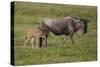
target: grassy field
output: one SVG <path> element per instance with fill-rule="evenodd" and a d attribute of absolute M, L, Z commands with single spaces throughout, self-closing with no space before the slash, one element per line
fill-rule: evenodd
<path fill-rule="evenodd" d="M 19 2 L 15 2 L 15 8 L 14 25 L 14 48 L 15 56 L 14 54 L 15 60 L 15 65 L 23 65 L 40 64 L 56 63 L 71 62 L 75 62 L 92 61 L 96 61 L 97 59 L 97 13 L 97 8 L 94 6 L 81 6 L 69 5 L 53 4 L 49 4 L 31 3 Z M 74 36 L 75 44 L 73 45 L 69 37 L 67 39 L 64 43 L 63 46 L 63 48 L 59 48 L 55 46 L 56 44 L 59 45 L 58 43 L 62 41 L 64 37 L 63 35 L 61 36 L 55 36 L 55 35 L 51 33 L 48 39 L 48 46 L 49 47 L 45 48 L 32 49 L 30 43 L 27 44 L 26 47 L 26 48 L 21 47 L 23 46 L 23 44 L 25 36 L 25 32 L 28 28 L 41 25 L 41 23 L 42 19 L 47 18 L 63 18 L 65 16 L 74 16 L 79 18 L 84 17 L 88 18 L 91 21 L 88 24 L 88 30 L 87 34 L 84 35 L 80 34 L 75 34 Z"/>

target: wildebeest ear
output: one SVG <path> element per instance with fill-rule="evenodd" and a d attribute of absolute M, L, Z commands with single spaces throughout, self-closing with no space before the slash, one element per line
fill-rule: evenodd
<path fill-rule="evenodd" d="M 44 25 L 44 21 L 42 19 L 42 27 Z"/>

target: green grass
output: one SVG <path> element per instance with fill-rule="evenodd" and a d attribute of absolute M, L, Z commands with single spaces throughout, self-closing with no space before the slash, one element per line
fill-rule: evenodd
<path fill-rule="evenodd" d="M 93 61 L 97 60 L 97 13 L 97 8 L 94 6 L 83 6 L 77 5 L 79 6 L 74 5 L 70 5 L 52 4 L 47 4 L 24 2 L 15 2 L 15 14 L 14 19 L 15 17 L 14 24 L 14 43 L 15 61 L 15 65 L 22 65 L 39 64 L 57 63 L 70 62 L 78 62 L 89 61 Z M 91 21 L 88 24 L 88 30 L 87 34 L 83 35 L 84 34 L 77 34 L 77 32 L 74 36 L 75 44 L 73 45 L 69 37 L 68 37 L 64 43 L 62 48 L 56 47 L 56 45 L 60 45 L 64 37 L 63 35 L 61 36 L 57 36 L 51 33 L 48 39 L 48 46 L 49 47 L 45 48 L 32 49 L 30 43 L 27 44 L 25 48 L 22 47 L 24 42 L 25 34 L 26 29 L 32 27 L 41 25 L 41 23 L 42 19 L 47 18 L 61 18 L 65 16 L 74 16 L 79 18 L 84 17 L 88 18 Z"/>

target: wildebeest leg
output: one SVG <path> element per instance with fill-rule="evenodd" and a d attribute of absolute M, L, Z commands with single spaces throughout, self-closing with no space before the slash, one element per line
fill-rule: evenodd
<path fill-rule="evenodd" d="M 72 43 L 74 44 L 73 34 L 74 34 L 73 32 L 70 36 Z"/>
<path fill-rule="evenodd" d="M 46 47 L 47 45 L 47 37 L 40 37 L 39 40 L 39 47 Z"/>
<path fill-rule="evenodd" d="M 42 47 L 42 41 L 43 41 L 41 36 L 39 39 L 39 47 Z"/>
<path fill-rule="evenodd" d="M 45 41 L 45 47 L 47 47 L 47 41 L 50 31 L 47 31 L 46 33 L 44 43 Z"/>
<path fill-rule="evenodd" d="M 47 38 L 48 38 L 47 36 L 44 40 L 44 44 L 46 48 L 47 46 Z"/>
<path fill-rule="evenodd" d="M 46 38 L 42 38 L 42 45 L 40 46 L 45 47 L 46 47 Z"/>
<path fill-rule="evenodd" d="M 65 41 L 67 37 L 68 36 L 65 36 L 62 42 L 60 47 L 62 47 L 64 42 L 65 42 Z"/>
<path fill-rule="evenodd" d="M 48 31 L 45 36 L 44 41 L 44 46 L 47 47 L 47 40 L 50 32 Z"/>
<path fill-rule="evenodd" d="M 34 37 L 31 37 L 31 43 L 33 49 L 34 47 L 34 43 L 33 45 Z"/>

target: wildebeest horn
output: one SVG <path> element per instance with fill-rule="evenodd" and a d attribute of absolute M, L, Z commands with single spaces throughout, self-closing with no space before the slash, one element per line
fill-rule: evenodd
<path fill-rule="evenodd" d="M 81 21 L 90 22 L 90 20 L 85 18 L 80 18 Z"/>

